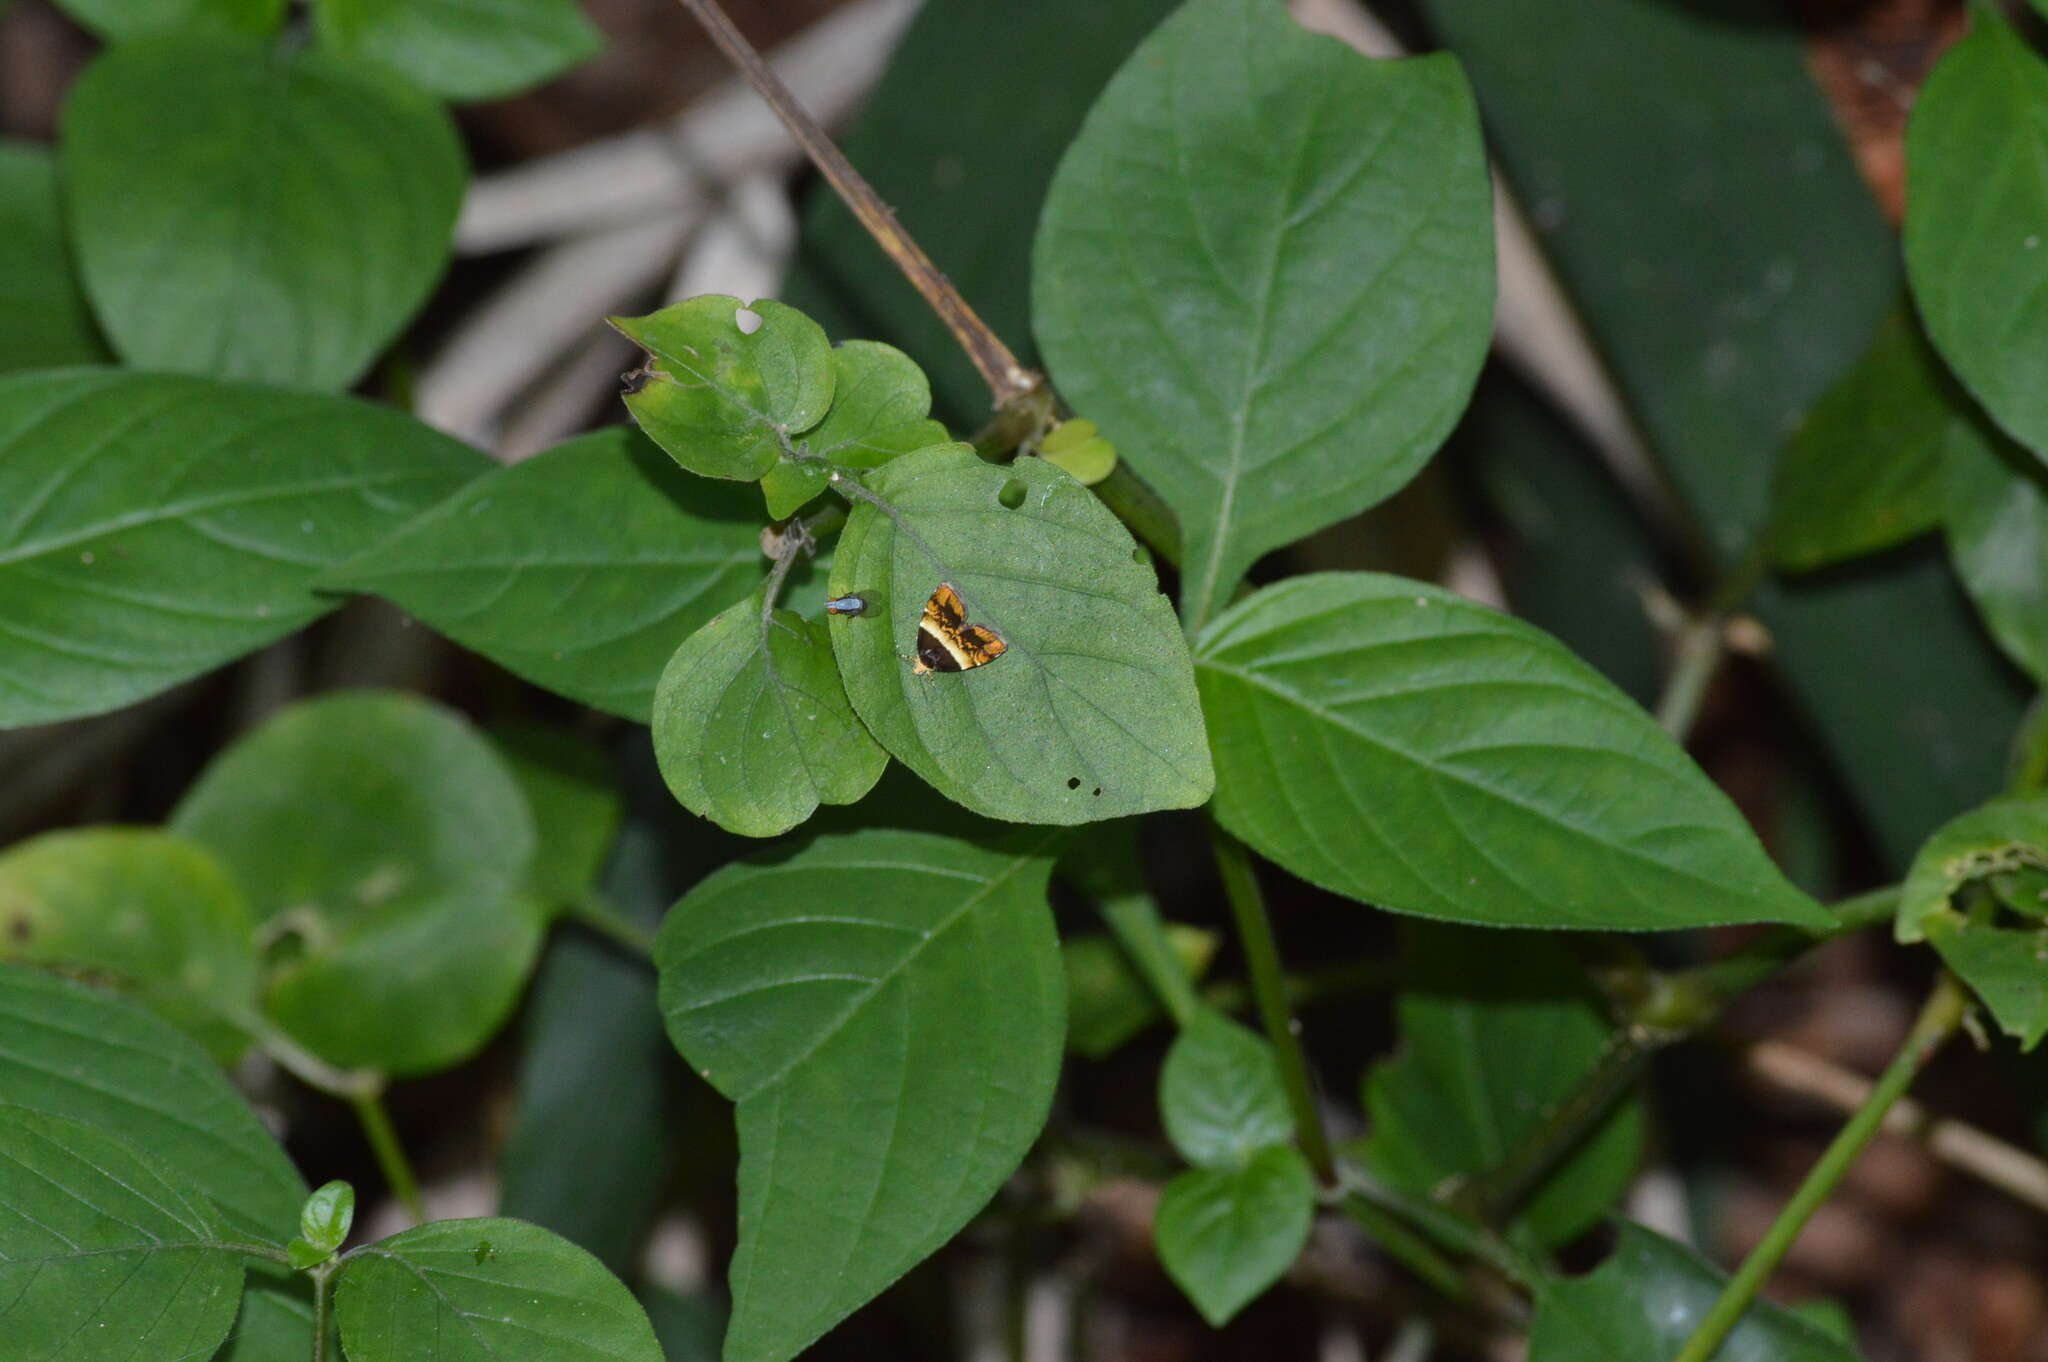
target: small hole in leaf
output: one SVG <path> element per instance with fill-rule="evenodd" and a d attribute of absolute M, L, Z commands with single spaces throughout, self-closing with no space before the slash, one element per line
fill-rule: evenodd
<path fill-rule="evenodd" d="M 758 331 L 763 324 L 763 318 L 752 310 L 742 307 L 735 311 L 735 323 L 742 334 L 751 335 Z"/>
<path fill-rule="evenodd" d="M 1133 562 L 1142 566 L 1149 562 L 1149 555 L 1144 545 L 1135 545 L 1131 556 Z"/>
<path fill-rule="evenodd" d="M 1096 797 L 1099 797 L 1103 792 L 1102 787 L 1095 787 L 1092 794 Z"/>
<path fill-rule="evenodd" d="M 17 915 L 9 920 L 8 935 L 11 941 L 18 944 L 27 943 L 33 936 L 33 925 L 27 915 Z"/>
<path fill-rule="evenodd" d="M 1067 787 L 1071 790 L 1078 789 L 1081 783 L 1079 777 L 1071 777 L 1067 783 Z"/>
<path fill-rule="evenodd" d="M 1023 482 L 1012 478 L 1004 484 L 998 495 L 999 504 L 1008 509 L 1019 509 L 1026 498 L 1027 490 Z"/>

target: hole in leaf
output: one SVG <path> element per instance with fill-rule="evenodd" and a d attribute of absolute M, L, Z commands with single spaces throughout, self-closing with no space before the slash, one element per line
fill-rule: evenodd
<path fill-rule="evenodd" d="M 1142 566 L 1148 563 L 1149 557 L 1146 548 L 1142 545 L 1135 545 L 1132 552 L 1132 561 Z"/>
<path fill-rule="evenodd" d="M 1096 797 L 1099 797 L 1103 792 L 1102 787 L 1095 787 L 1092 794 Z"/>
<path fill-rule="evenodd" d="M 1079 777 L 1071 777 L 1067 783 L 1067 787 L 1071 790 L 1078 789 L 1081 783 Z"/>
<path fill-rule="evenodd" d="M 1011 479 L 1004 484 L 997 497 L 1001 505 L 1008 509 L 1018 509 L 1024 502 L 1027 492 L 1024 483 L 1016 479 Z"/>
<path fill-rule="evenodd" d="M 736 310 L 734 320 L 742 334 L 751 335 L 758 331 L 763 324 L 763 318 L 750 309 L 743 307 Z"/>
<path fill-rule="evenodd" d="M 32 938 L 34 931 L 33 924 L 27 916 L 24 914 L 11 917 L 8 927 L 8 938 L 18 944 L 26 943 Z"/>

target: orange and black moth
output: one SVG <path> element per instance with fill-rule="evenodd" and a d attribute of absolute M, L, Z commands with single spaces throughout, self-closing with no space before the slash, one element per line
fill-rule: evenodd
<path fill-rule="evenodd" d="M 911 665 L 914 674 L 963 672 L 990 663 L 1006 651 L 1007 645 L 1000 635 L 985 626 L 967 624 L 964 604 L 955 586 L 942 582 L 925 604 L 917 632 L 916 653 Z"/>

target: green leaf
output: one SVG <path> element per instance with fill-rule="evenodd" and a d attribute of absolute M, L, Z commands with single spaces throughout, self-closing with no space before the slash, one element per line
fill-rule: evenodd
<path fill-rule="evenodd" d="M 1190 1170 L 1173 1178 L 1164 1189 L 1157 1211 L 1155 1234 L 1160 1262 L 1213 1328 L 1221 1327 L 1285 1273 L 1305 1245 L 1313 1220 L 1316 1194 L 1313 1176 L 1303 1156 L 1290 1146 L 1271 1146 L 1256 1151 L 1241 1165 Z"/>
<path fill-rule="evenodd" d="M 429 625 L 537 685 L 625 718 L 647 723 L 660 672 L 677 645 L 725 603 L 759 583 L 763 570 L 758 515 L 745 491 L 686 476 L 639 434 L 621 426 L 596 432 L 484 476 L 323 576 L 322 586 L 372 592 L 394 600 Z"/>
<path fill-rule="evenodd" d="M 2036 874 L 2048 866 L 2048 794 L 1998 799 L 1951 821 L 1930 837 L 1916 858 L 1902 886 L 1894 933 L 1901 942 L 1928 941 L 1984 1002 L 2003 1029 L 2031 1050 L 2048 1032 L 2048 934 L 2036 890 L 2034 911 L 2022 926 L 2000 925 L 1994 903 L 1955 902 L 1968 886 L 1981 882 L 1996 891 L 2002 879 Z"/>
<path fill-rule="evenodd" d="M 235 1318 L 243 1272 L 240 1246 L 221 1241 L 214 1218 L 129 1143 L 91 1125 L 18 1107 L 0 1105 L 0 1326 L 13 1357 L 84 1362 L 124 1362 L 136 1358 L 207 1357 L 226 1335 Z"/>
<path fill-rule="evenodd" d="M 620 826 L 624 810 L 609 756 L 594 743 L 566 729 L 521 724 L 492 731 L 493 741 L 526 799 L 535 826 L 536 848 L 529 879 L 546 912 L 557 912 L 581 898 L 599 881 Z"/>
<path fill-rule="evenodd" d="M 19 375 L 0 380 L 0 584 L 0 726 L 40 723 L 103 712 L 138 700 L 282 637 L 334 607 L 308 588 L 320 572 L 489 465 L 483 456 L 392 410 L 350 400 L 179 377 L 103 370 Z"/>
<path fill-rule="evenodd" d="M 1386 1181 L 1415 1195 L 1430 1196 L 1449 1179 L 1482 1175 L 1502 1165 L 1559 1103 L 1572 1094 L 1607 1049 L 1612 1033 L 1606 1010 L 1566 946 L 1546 936 L 1416 925 L 1410 928 L 1407 966 L 1396 1007 L 1401 1053 L 1371 1069 L 1362 1094 L 1371 1129 L 1363 1158 Z M 1520 1207 L 1512 1228 L 1542 1248 L 1562 1246 L 1596 1223 L 1626 1191 L 1637 1169 L 1643 1138 L 1643 1111 L 1639 1099 L 1621 1104 L 1549 1173 Z"/>
<path fill-rule="evenodd" d="M 1909 184 L 1904 240 L 1909 279 L 1928 333 L 1963 383 L 2001 426 L 2039 455 L 2048 455 L 2048 388 L 2031 356 L 2048 346 L 2048 255 L 2043 238 L 2048 232 L 2048 64 L 1989 6 L 1976 6 L 1970 33 L 1943 55 L 1916 99 L 1906 141 Z"/>
<path fill-rule="evenodd" d="M 835 395 L 832 351 L 822 329 L 799 311 L 768 299 L 749 305 L 726 295 L 704 295 L 678 303 L 641 318 L 612 317 L 612 325 L 647 352 L 646 364 L 625 402 L 642 429 L 684 468 L 704 476 L 752 481 L 763 477 L 788 450 L 791 439 L 823 421 Z M 751 332 L 743 319 L 753 317 Z"/>
<path fill-rule="evenodd" d="M 510 95 L 552 78 L 599 51 L 604 41 L 573 0 L 318 0 L 313 13 L 321 43 L 340 55 L 383 63 L 430 92 L 458 101 L 495 99 Z"/>
<path fill-rule="evenodd" d="M 1433 586 L 1377 573 L 1299 576 L 1260 591 L 1215 620 L 1198 641 L 1197 673 L 1217 763 L 1216 817 L 1266 858 L 1321 887 L 1392 910 L 1477 924 L 1645 930 L 1772 920 L 1824 928 L 1829 915 L 1780 876 L 1733 805 L 1636 705 L 1542 631 Z"/>
<path fill-rule="evenodd" d="M 291 1230 L 307 1192 L 304 1182 L 260 1120 L 198 1045 L 137 1005 L 34 970 L 0 964 L 0 1091 L 8 1102 L 121 1133 L 147 1151 L 185 1193 L 204 1196 L 237 1235 L 277 1243 Z"/>
<path fill-rule="evenodd" d="M 875 468 L 894 457 L 949 441 L 945 427 L 929 418 L 932 389 L 922 370 L 898 349 L 875 341 L 845 341 L 831 352 L 833 374 L 832 405 L 823 422 L 797 442 L 813 459 L 782 457 L 761 481 L 770 517 L 784 519 L 825 489 L 830 464 L 856 468 Z"/>
<path fill-rule="evenodd" d="M 832 640 L 852 706 L 885 748 L 944 795 L 984 816 L 1019 821 L 1070 824 L 1203 803 L 1213 780 L 1183 634 L 1127 530 L 1085 489 L 1043 460 L 1020 460 L 1006 468 L 985 463 L 964 446 L 944 446 L 901 458 L 866 476 L 867 487 L 888 507 L 857 501 L 836 550 L 829 581 L 834 595 L 861 593 L 869 602 L 865 615 L 830 620 Z M 914 674 L 910 666 L 923 607 L 940 583 L 953 583 L 966 603 L 968 622 L 996 630 L 1008 649 L 986 665 L 958 673 Z"/>
<path fill-rule="evenodd" d="M 1802 571 L 1889 547 L 1935 527 L 1940 521 L 1943 448 L 1960 416 L 1942 366 L 1909 313 L 1889 316 L 1864 357 L 1809 410 L 1787 444 L 1779 462 L 1773 496 L 1772 552 L 1779 565 Z"/>
<path fill-rule="evenodd" d="M 1062 942 L 1062 957 L 1069 1003 L 1068 1044 L 1073 1051 L 1093 1060 L 1106 1057 L 1164 1015 L 1156 994 L 1119 939 L 1101 934 L 1069 938 Z M 1168 948 L 1167 958 L 1191 980 L 1204 975 L 1220 941 L 1215 933 L 1183 924 L 1167 923 L 1161 933 Z"/>
<path fill-rule="evenodd" d="M 1945 447 L 1943 490 L 1950 557 L 1990 635 L 2037 683 L 2048 677 L 2048 490 L 2040 462 L 1998 432 L 1979 414 L 1973 411 L 1955 423 Z"/>
<path fill-rule="evenodd" d="M 238 1018 L 254 1013 L 256 973 L 249 912 L 242 894 L 208 850 L 194 843 L 148 829 L 108 827 L 51 832 L 0 851 L 0 958 L 104 972 L 136 992 L 157 1012 L 202 1043 L 222 1063 L 233 1063 L 250 1041 Z"/>
<path fill-rule="evenodd" d="M 313 1308 L 310 1278 L 281 1264 L 251 1259 L 239 1311 L 233 1329 L 212 1362 L 305 1362 L 310 1355 L 313 1332 Z M 330 1324 L 329 1357 L 340 1358 L 339 1346 Z"/>
<path fill-rule="evenodd" d="M 1464 408 L 1489 344 L 1494 296 L 1491 191 L 1473 98 L 1453 57 L 1371 62 L 1330 38 L 1307 34 L 1267 0 L 1191 0 L 1142 43 L 1104 93 L 1062 162 L 1047 199 L 1034 257 L 1034 325 L 1060 392 L 1176 510 L 1186 538 L 1182 612 L 1197 625 L 1216 611 L 1257 556 L 1383 501 L 1420 470 Z"/>
<path fill-rule="evenodd" d="M 0 256 L 0 373 L 16 370 L 102 362 L 108 356 L 76 277 L 63 231 L 53 157 L 45 147 L 0 141 L 0 237 L 8 246 Z"/>
<path fill-rule="evenodd" d="M 146 34 L 166 32 L 217 34 L 267 34 L 277 29 L 283 18 L 287 0 L 57 0 L 58 7 L 87 29 L 108 41 L 120 41 Z"/>
<path fill-rule="evenodd" d="M 442 274 L 465 181 L 464 158 L 453 124 L 437 103 L 405 83 L 317 51 L 275 49 L 266 41 L 175 34 L 138 39 L 101 55 L 72 85 L 62 116 L 61 165 L 72 235 L 86 289 L 116 351 L 135 366 L 325 389 L 347 388 L 401 331 Z"/>
<path fill-rule="evenodd" d="M 820 804 L 850 804 L 862 798 L 878 781 L 889 758 L 849 707 L 825 625 L 784 610 L 767 611 L 759 593 L 730 607 L 683 642 L 665 669 L 655 702 L 654 743 L 664 779 L 680 803 L 734 833 L 757 837 L 778 836 L 808 819 Z"/>
<path fill-rule="evenodd" d="M 208 845 L 223 858 L 248 895 L 259 924 L 275 940 L 264 1000 L 272 1018 L 308 1048 L 334 1064 L 411 1074 L 446 1067 L 479 1049 L 509 1013 L 530 970 L 541 936 L 540 916 L 522 894 L 535 848 L 532 820 L 521 791 L 490 743 L 452 712 L 417 697 L 384 692 L 347 692 L 293 705 L 220 754 L 189 791 L 171 819 L 174 830 Z"/>
<path fill-rule="evenodd" d="M 1536 1314 L 1529 1340 L 1529 1362 L 1600 1362 L 1671 1357 L 1683 1347 L 1719 1295 L 1726 1277 L 1691 1250 L 1637 1225 L 1623 1223 L 1615 1252 L 1594 1272 L 1580 1278 L 1547 1282 L 1537 1293 Z M 1716 1362 L 1856 1362 L 1855 1350 L 1793 1313 L 1768 1304 L 1754 1304 L 1715 1354 Z"/>
<path fill-rule="evenodd" d="M 310 1194 L 301 1211 L 300 1232 L 303 1238 L 322 1249 L 331 1251 L 339 1247 L 347 1238 L 353 1219 L 355 1207 L 355 1192 L 348 1182 L 337 1180 L 328 1182 Z"/>
<path fill-rule="evenodd" d="M 1176 1039 L 1161 1070 L 1159 1096 L 1162 1122 L 1175 1148 L 1191 1163 L 1204 1168 L 1243 1168 L 1258 1150 L 1292 1141 L 1295 1126 L 1277 1064 L 1268 1042 L 1221 1014 L 1204 1010 Z"/>
<path fill-rule="evenodd" d="M 1062 469 L 1086 486 L 1096 485 L 1108 477 L 1118 464 L 1115 448 L 1109 441 L 1098 434 L 1096 422 L 1083 419 L 1072 419 L 1061 423 L 1046 434 L 1039 444 L 1038 454 Z"/>
<path fill-rule="evenodd" d="M 349 1253 L 337 1278 L 335 1310 L 349 1362 L 484 1362 L 488 1359 L 519 1359 L 523 1362 L 662 1362 L 662 1355 L 644 1311 L 624 1285 L 588 1253 L 544 1229 L 508 1218 L 483 1218 L 431 1222 Z"/>
<path fill-rule="evenodd" d="M 1045 895 L 1051 863 L 1043 833 L 1029 850 L 1000 851 L 927 834 L 877 830 L 817 839 L 796 853 L 779 852 L 729 865 L 692 890 L 665 920 L 656 949 L 668 1033 L 694 1069 L 738 1105 L 740 1243 L 731 1268 L 733 1319 L 724 1354 L 732 1362 L 784 1362 L 953 1236 L 1013 1172 L 1046 1118 L 1060 1063 L 1064 1008 L 1057 941 Z"/>

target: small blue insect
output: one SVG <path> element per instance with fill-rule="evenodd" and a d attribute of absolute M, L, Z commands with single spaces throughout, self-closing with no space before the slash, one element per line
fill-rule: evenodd
<path fill-rule="evenodd" d="M 831 615 L 857 616 L 865 613 L 869 604 L 861 595 L 847 595 L 827 600 L 824 605 L 825 610 Z"/>

